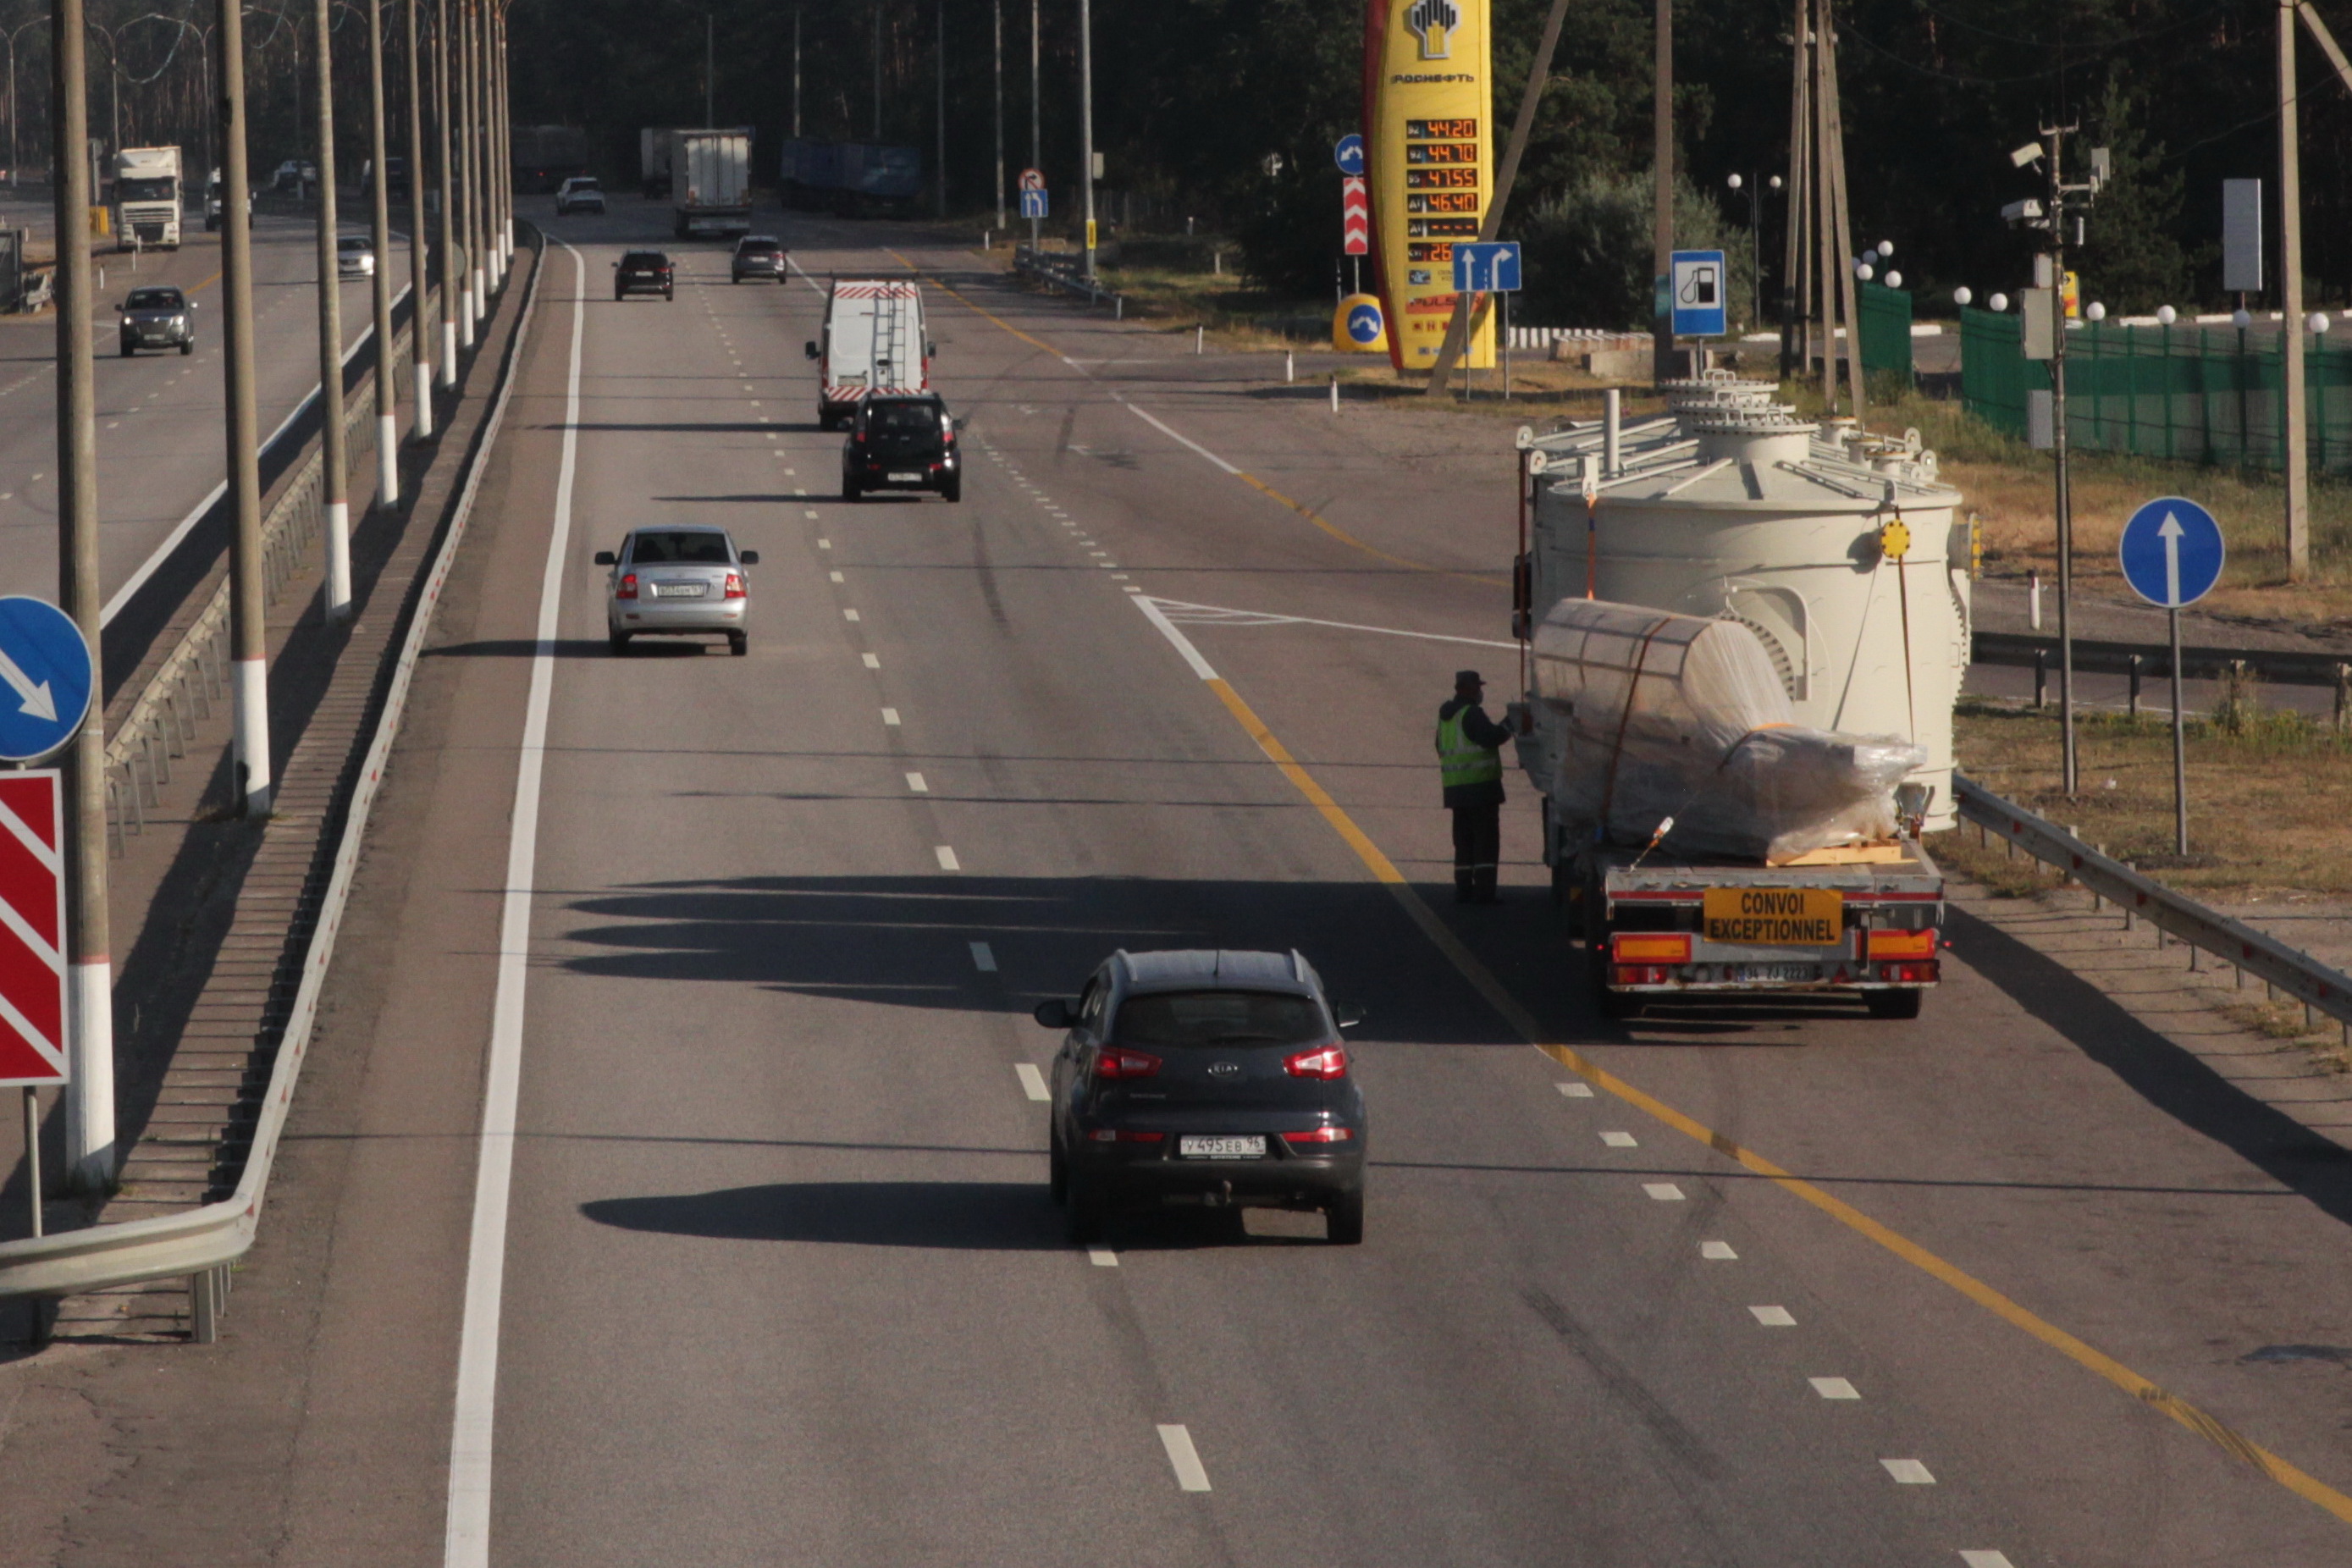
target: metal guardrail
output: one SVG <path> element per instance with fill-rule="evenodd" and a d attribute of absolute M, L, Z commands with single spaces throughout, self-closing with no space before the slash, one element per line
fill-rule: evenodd
<path fill-rule="evenodd" d="M 444 539 L 415 598 L 415 607 L 387 685 L 378 722 L 359 771 L 288 1023 L 274 1060 L 238 1185 L 227 1198 L 187 1210 L 144 1219 L 0 1243 L 0 1296 L 59 1296 L 179 1276 L 190 1278 L 196 1339 L 209 1338 L 226 1289 L 228 1266 L 250 1248 L 257 1229 L 271 1169 L 311 1037 L 320 995 L 369 820 L 436 606 L 464 541 L 477 493 L 508 404 L 540 285 L 541 270 L 535 268 L 515 335 L 509 345 L 498 392 Z"/>
<path fill-rule="evenodd" d="M 213 702 L 225 699 L 232 583 L 225 575 L 205 607 L 154 671 L 112 733 L 106 747 L 109 842 L 114 856 L 123 853 L 129 835 L 144 832 L 144 808 L 159 802 L 161 785 L 169 782 L 172 758 L 184 756 L 199 720 L 210 716 Z M 304 562 L 323 524 L 323 452 L 315 447 L 261 521 L 267 601 L 274 605 Z M 345 442 L 352 473 L 359 473 L 373 450 L 377 428 L 373 402 L 374 371 L 370 368 L 346 395 Z M 410 378 L 414 321 L 394 335 L 392 356 L 397 388 L 404 371 Z"/>
<path fill-rule="evenodd" d="M 2131 917 L 2145 920 L 2163 932 L 2262 980 L 2277 992 L 2344 1024 L 2347 1041 L 2352 1041 L 2352 977 L 2246 924 L 2221 914 L 2102 853 L 2067 831 L 1954 773 L 1954 788 L 1960 816 L 2061 871 Z"/>
<path fill-rule="evenodd" d="M 1024 244 L 1014 247 L 1014 270 L 1048 287 L 1086 295 L 1093 304 L 1108 300 L 1114 304 L 1115 317 L 1123 319 L 1124 297 L 1087 279 L 1078 262 L 1060 260 L 1055 254 L 1034 250 Z"/>
<path fill-rule="evenodd" d="M 2235 667 L 2271 683 L 2333 688 L 2341 692 L 2352 684 L 2352 655 L 2326 651 L 2194 646 L 2182 648 L 2183 677 L 2226 678 Z M 2075 638 L 2073 645 L 2076 670 L 2169 678 L 2170 656 L 2164 645 Z M 2057 668 L 2059 639 L 2042 635 L 1977 631 L 1971 637 L 1972 661 L 1984 664 Z"/>

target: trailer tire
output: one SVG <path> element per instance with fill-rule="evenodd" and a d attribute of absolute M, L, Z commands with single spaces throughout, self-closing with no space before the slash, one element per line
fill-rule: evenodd
<path fill-rule="evenodd" d="M 1921 1015 L 1924 992 L 1916 989 L 1864 992 L 1864 1000 L 1869 1016 L 1874 1019 L 1901 1020 L 1917 1019 Z"/>

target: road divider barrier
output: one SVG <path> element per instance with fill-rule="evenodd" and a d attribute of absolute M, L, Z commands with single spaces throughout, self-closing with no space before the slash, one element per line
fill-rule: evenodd
<path fill-rule="evenodd" d="M 1952 777 L 1959 816 L 1977 825 L 1985 842 L 1997 836 L 2117 908 L 2127 921 L 2146 921 L 2164 935 L 2189 945 L 2192 968 L 2200 952 L 2208 953 L 2263 982 L 2276 993 L 2339 1022 L 2347 1045 L 2352 1045 L 2352 978 L 2304 952 L 2162 884 L 2079 839 L 2074 834 L 1996 795 L 1956 772 Z"/>
<path fill-rule="evenodd" d="M 1086 278 L 1081 261 L 1023 246 L 1015 246 L 1013 262 L 1015 270 L 1049 289 L 1086 295 L 1091 303 L 1112 302 L 1116 315 L 1123 320 L 1123 297 Z"/>

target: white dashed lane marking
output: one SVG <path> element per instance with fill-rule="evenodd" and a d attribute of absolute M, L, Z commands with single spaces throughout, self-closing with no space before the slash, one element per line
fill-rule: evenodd
<path fill-rule="evenodd" d="M 1843 1401 L 1859 1400 L 1860 1394 L 1849 1380 L 1840 1377 L 1814 1377 L 1808 1380 L 1814 1392 L 1823 1400 Z"/>
<path fill-rule="evenodd" d="M 1795 1319 L 1784 1307 L 1777 1305 L 1751 1305 L 1748 1310 L 1761 1326 L 1782 1327 L 1795 1326 Z"/>
<path fill-rule="evenodd" d="M 845 620 L 853 623 L 857 622 L 861 619 L 859 611 L 854 608 L 845 608 L 843 612 Z"/>
<path fill-rule="evenodd" d="M 1212 1489 L 1206 1472 L 1185 1426 L 1179 1424 L 1160 1424 L 1157 1429 L 1181 1490 L 1189 1492 L 1207 1492 Z"/>
<path fill-rule="evenodd" d="M 909 771 L 905 775 L 907 786 L 913 793 L 929 793 L 929 784 L 920 772 Z"/>
<path fill-rule="evenodd" d="M 976 969 L 983 973 L 994 973 L 998 971 L 998 965 L 990 943 L 979 940 L 969 942 L 969 950 Z"/>
<path fill-rule="evenodd" d="M 1700 1243 L 1700 1256 L 1706 1260 L 1736 1260 L 1738 1255 L 1728 1243 L 1717 1240 L 1709 1240 Z"/>
<path fill-rule="evenodd" d="M 1049 1090 L 1040 1070 L 1034 1064 L 1024 1063 L 1016 1064 L 1015 1070 L 1027 1099 L 1035 1102 L 1045 1102 L 1049 1098 Z"/>
<path fill-rule="evenodd" d="M 941 870 L 955 871 L 960 870 L 960 862 L 954 849 L 950 847 L 942 845 L 935 847 L 935 854 L 939 867 Z"/>
<path fill-rule="evenodd" d="M 1118 1268 L 1118 1260 L 1116 1253 L 1109 1249 L 1097 1247 L 1088 1249 L 1089 1261 L 1096 1267 L 1108 1268 Z M 1197 1489 L 1208 1490 L 1204 1479 L 1202 1486 Z M 1040 1094 L 1039 1099 L 1045 1098 Z"/>
<path fill-rule="evenodd" d="M 1965 1568 L 2014 1568 L 2011 1561 L 2000 1551 L 1963 1550 L 1958 1552 Z"/>
<path fill-rule="evenodd" d="M 1934 1485 L 1935 1479 L 1923 1463 L 1916 1459 L 1903 1458 L 1882 1458 L 1880 1463 L 1898 1484 L 1912 1485 Z"/>
<path fill-rule="evenodd" d="M 1654 1200 L 1666 1202 L 1685 1201 L 1685 1194 L 1677 1184 L 1669 1183 L 1647 1183 L 1643 1184 L 1645 1194 Z"/>
<path fill-rule="evenodd" d="M 898 712 L 895 708 L 885 707 L 881 709 L 882 721 L 887 727 L 899 727 L 901 722 Z"/>
<path fill-rule="evenodd" d="M 878 670 L 882 666 L 877 655 L 868 652 L 862 655 L 862 661 L 866 668 Z"/>
<path fill-rule="evenodd" d="M 1578 1081 L 1558 1083 L 1557 1087 L 1560 1094 L 1567 1098 L 1582 1099 L 1591 1099 L 1594 1097 L 1594 1091 L 1589 1084 Z"/>
<path fill-rule="evenodd" d="M 1620 1131 L 1605 1131 L 1599 1135 L 1604 1145 L 1612 1148 L 1633 1148 L 1638 1146 L 1636 1137 L 1631 1132 Z"/>

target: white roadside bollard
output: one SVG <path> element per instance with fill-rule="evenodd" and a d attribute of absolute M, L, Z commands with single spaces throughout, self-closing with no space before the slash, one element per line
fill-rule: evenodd
<path fill-rule="evenodd" d="M 1331 374 L 1329 382 L 1329 401 L 1331 413 L 1336 416 L 1339 411 L 1339 389 L 1336 372 Z"/>

